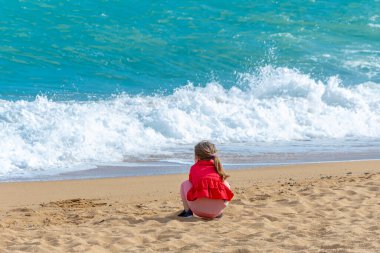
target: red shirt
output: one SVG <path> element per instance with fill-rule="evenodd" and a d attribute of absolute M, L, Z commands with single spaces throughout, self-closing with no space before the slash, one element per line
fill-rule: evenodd
<path fill-rule="evenodd" d="M 222 179 L 216 171 L 213 160 L 200 160 L 191 167 L 189 177 L 189 181 L 193 184 L 192 188 L 188 191 L 187 196 L 187 200 L 193 201 L 199 198 L 221 199 L 229 201 L 233 198 L 234 195 L 230 189 L 224 184 Z"/>

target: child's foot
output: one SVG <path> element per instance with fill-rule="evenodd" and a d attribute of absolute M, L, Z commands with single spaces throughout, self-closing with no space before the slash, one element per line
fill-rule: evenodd
<path fill-rule="evenodd" d="M 188 218 L 193 216 L 193 212 L 189 209 L 188 211 L 184 210 L 179 214 L 178 215 L 179 217 Z"/>

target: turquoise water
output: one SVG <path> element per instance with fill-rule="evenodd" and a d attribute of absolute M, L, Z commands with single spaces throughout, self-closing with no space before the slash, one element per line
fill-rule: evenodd
<path fill-rule="evenodd" d="M 40 93 L 56 100 L 68 100 L 73 99 L 90 100 L 124 92 L 129 94 L 161 92 L 167 94 L 189 82 L 202 85 L 212 80 L 218 80 L 225 87 L 235 86 L 239 73 L 254 72 L 257 68 L 268 64 L 297 69 L 319 80 L 324 80 L 331 76 L 339 75 L 345 85 L 353 85 L 369 81 L 380 83 L 380 1 L 209 1 L 205 2 L 193 1 L 56 1 L 1 1 L 0 46 L 0 98 L 7 99 L 33 98 Z"/>
<path fill-rule="evenodd" d="M 96 177 L 108 176 L 106 168 L 117 167 L 115 175 L 132 175 L 183 172 L 191 163 L 194 144 L 205 138 L 217 143 L 227 168 L 271 164 L 380 158 L 380 1 L 221 1 L 85 1 L 81 0 L 71 1 L 10 1 L 0 0 L 0 176 L 0 181 L 13 179 L 38 178 L 69 173 L 69 177 L 86 174 L 85 169 L 102 168 Z M 169 164 L 174 164 L 175 170 L 164 170 Z"/>

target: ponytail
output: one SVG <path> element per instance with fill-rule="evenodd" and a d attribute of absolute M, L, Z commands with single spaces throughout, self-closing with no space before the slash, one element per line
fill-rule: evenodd
<path fill-rule="evenodd" d="M 214 159 L 214 164 L 216 172 L 217 172 L 222 179 L 223 181 L 229 177 L 230 176 L 226 174 L 223 168 L 220 160 L 219 157 L 215 156 Z"/>

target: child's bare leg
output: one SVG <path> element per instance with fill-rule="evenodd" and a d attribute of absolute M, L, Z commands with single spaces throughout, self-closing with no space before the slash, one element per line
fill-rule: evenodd
<path fill-rule="evenodd" d="M 188 211 L 190 209 L 187 203 L 187 200 L 183 198 L 182 194 L 181 193 L 182 204 L 183 203 L 184 210 Z"/>
<path fill-rule="evenodd" d="M 190 181 L 186 180 L 181 184 L 181 188 L 180 190 L 182 202 L 183 202 L 184 210 L 188 211 L 190 209 L 187 200 L 187 192 L 191 189 L 192 185 Z"/>

